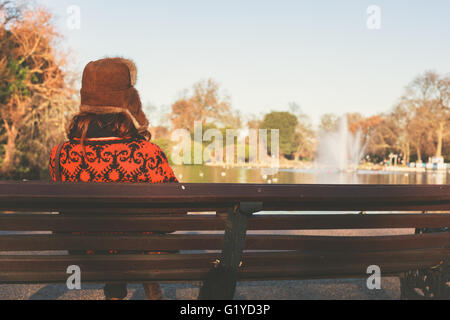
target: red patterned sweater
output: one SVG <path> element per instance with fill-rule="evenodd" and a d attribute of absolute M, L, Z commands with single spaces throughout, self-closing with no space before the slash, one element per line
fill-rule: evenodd
<path fill-rule="evenodd" d="M 60 159 L 61 178 L 63 182 L 119 182 L 142 183 L 157 183 L 178 182 L 171 167 L 169 166 L 166 155 L 158 146 L 148 141 L 129 138 L 94 138 L 85 140 L 85 152 L 86 156 L 85 158 L 79 140 L 72 140 L 64 144 L 61 150 Z M 124 253 L 137 254 L 135 253 L 154 254 L 159 254 L 164 252 L 146 251 L 122 251 L 118 252 L 117 250 L 99 251 L 87 250 L 86 254 L 101 254 L 108 253 L 113 254 Z M 56 162 L 55 162 L 58 145 L 52 151 L 49 166 L 50 174 L 53 181 L 57 180 L 55 174 Z M 145 232 L 146 235 L 151 235 L 155 232 Z M 74 252 L 71 254 L 83 254 L 83 252 Z"/>
<path fill-rule="evenodd" d="M 168 163 L 167 158 L 163 151 L 156 145 L 148 141 L 129 138 L 97 138 L 85 140 L 85 147 L 86 157 L 83 156 L 83 152 L 79 140 L 72 140 L 64 144 L 60 154 L 61 176 L 63 182 L 121 182 L 144 183 L 155 183 L 178 182 L 171 168 Z M 57 145 L 51 153 L 49 169 L 52 180 L 56 182 L 55 171 L 56 164 L 55 162 Z"/>

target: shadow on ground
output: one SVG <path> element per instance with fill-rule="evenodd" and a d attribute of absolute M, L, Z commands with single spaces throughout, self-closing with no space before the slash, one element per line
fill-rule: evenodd
<path fill-rule="evenodd" d="M 322 280 L 284 281 L 268 281 L 242 282 L 238 284 L 235 296 L 235 300 L 307 300 L 311 299 L 354 300 L 383 300 L 400 299 L 400 283 L 398 278 L 382 278 L 382 290 L 369 290 L 366 285 L 366 279 Z M 68 290 L 65 285 L 0 285 L 0 300 L 103 300 L 103 285 L 84 285 L 81 290 Z M 193 284 L 162 284 L 161 286 L 165 299 L 193 300 L 197 298 L 199 291 L 199 283 Z M 136 284 L 129 284 L 127 300 L 144 300 L 145 296 L 142 285 Z"/>

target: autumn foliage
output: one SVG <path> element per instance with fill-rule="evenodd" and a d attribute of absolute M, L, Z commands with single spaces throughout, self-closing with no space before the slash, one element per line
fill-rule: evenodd
<path fill-rule="evenodd" d="M 230 127 L 234 128 L 239 125 L 239 116 L 233 112 L 229 98 L 220 94 L 219 85 L 212 79 L 195 83 L 190 91 L 186 89 L 184 96 L 172 104 L 172 111 L 169 116 L 174 128 L 193 130 L 194 122 L 197 121 L 202 122 L 202 124 L 211 123 L 215 123 L 226 127 Z"/>
<path fill-rule="evenodd" d="M 67 56 L 56 50 L 57 42 L 60 36 L 52 25 L 51 14 L 42 8 L 17 8 L 13 11 L 9 1 L 1 1 L 0 6 L 1 17 L 0 26 L 0 108 L 1 127 L 3 132 L 2 140 L 4 152 L 0 170 L 3 177 L 16 177 L 29 174 L 33 167 L 42 168 L 48 160 L 49 147 L 62 140 L 68 117 L 75 106 L 73 83 L 71 78 L 72 74 L 67 71 Z M 23 170 L 19 173 L 21 166 Z"/>

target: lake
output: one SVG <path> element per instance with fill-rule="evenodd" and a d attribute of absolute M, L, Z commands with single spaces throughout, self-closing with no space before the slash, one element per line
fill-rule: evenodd
<path fill-rule="evenodd" d="M 450 182 L 450 175 L 448 171 L 410 172 L 377 171 L 363 170 L 359 170 L 355 172 L 336 172 L 324 170 L 298 169 L 280 169 L 276 175 L 265 176 L 260 168 L 229 168 L 206 166 L 173 166 L 174 171 L 180 181 L 187 183 L 261 183 L 294 184 L 446 184 Z"/>

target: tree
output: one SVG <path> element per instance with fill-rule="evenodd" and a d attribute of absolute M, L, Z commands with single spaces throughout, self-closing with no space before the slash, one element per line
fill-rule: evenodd
<path fill-rule="evenodd" d="M 362 145 L 365 145 L 365 153 L 373 159 L 377 161 L 384 160 L 391 153 L 397 153 L 402 151 L 397 146 L 399 135 L 400 137 L 398 122 L 397 124 L 397 119 L 390 114 L 379 114 L 367 117 L 357 116 L 354 114 L 349 117 L 349 128 L 350 132 L 355 133 L 359 131 L 361 132 Z"/>
<path fill-rule="evenodd" d="M 262 120 L 261 118 L 253 114 L 249 115 L 248 115 L 246 120 L 247 126 L 250 129 L 257 129 L 261 126 Z"/>
<path fill-rule="evenodd" d="M 218 84 L 214 80 L 210 79 L 196 83 L 193 87 L 191 93 L 187 90 L 182 98 L 176 101 L 172 106 L 172 110 L 170 117 L 172 124 L 174 128 L 184 128 L 193 132 L 194 122 L 198 121 L 205 125 L 207 123 L 215 123 L 234 128 L 240 127 L 240 116 L 232 110 L 228 96 L 221 97 Z"/>
<path fill-rule="evenodd" d="M 414 142 L 419 143 L 418 139 L 422 139 L 424 134 L 429 130 L 433 133 L 435 146 L 435 156 L 439 157 L 442 156 L 443 141 L 450 133 L 450 109 L 449 105 L 450 87 L 450 76 L 442 76 L 432 71 L 428 71 L 416 77 L 408 86 L 405 94 L 403 98 L 403 103 L 408 107 L 410 111 L 418 115 L 417 121 L 415 121 L 415 127 L 411 130 L 416 130 Z"/>
<path fill-rule="evenodd" d="M 363 116 L 359 113 L 347 113 L 346 116 L 347 117 L 348 129 L 351 133 L 355 135 L 356 133 L 360 132 L 362 141 L 363 145 L 366 141 L 367 142 L 371 127 L 375 125 L 376 125 L 376 117 L 365 117 Z"/>
<path fill-rule="evenodd" d="M 51 23 L 51 15 L 46 10 L 39 8 L 26 8 L 11 18 L 3 19 L 0 23 L 1 58 L 0 63 L 0 117 L 4 129 L 5 151 L 1 167 L 1 171 L 4 176 L 10 176 L 15 167 L 16 156 L 19 149 L 22 148 L 22 154 L 28 156 L 28 165 L 41 165 L 48 160 L 48 154 L 52 144 L 62 139 L 67 120 L 75 106 L 73 83 L 73 78 L 67 70 L 67 56 L 56 50 L 57 41 L 60 37 Z M 6 9 L 5 2 L 0 6 L 0 10 L 3 16 L 8 16 L 11 9 Z"/>
<path fill-rule="evenodd" d="M 298 136 L 296 132 L 298 121 L 296 116 L 288 112 L 270 112 L 272 113 L 266 114 L 261 124 L 260 129 L 268 129 L 268 148 L 271 149 L 270 145 L 271 141 L 270 130 L 273 129 L 279 129 L 279 141 L 280 153 L 288 158 L 292 158 L 294 154 L 297 150 L 298 144 Z"/>
<path fill-rule="evenodd" d="M 410 108 L 411 116 L 408 128 L 412 147 L 416 150 L 417 161 L 422 162 L 422 157 L 426 149 L 427 145 L 429 141 L 433 144 L 433 140 L 430 136 L 430 126 L 431 122 L 427 119 L 430 119 L 429 110 L 424 106 L 420 106 L 416 107 L 412 106 Z"/>
<path fill-rule="evenodd" d="M 322 115 L 320 120 L 319 131 L 324 132 L 332 132 L 337 130 L 339 121 L 339 117 L 336 115 L 331 113 L 327 113 L 327 114 Z"/>
<path fill-rule="evenodd" d="M 403 157 L 405 163 L 409 163 L 411 154 L 411 144 L 410 128 L 412 116 L 411 112 L 404 106 L 404 105 L 400 104 L 396 106 L 391 114 L 391 120 L 395 123 L 396 127 L 396 131 L 397 137 L 394 147 L 402 153 Z"/>
<path fill-rule="evenodd" d="M 296 129 L 297 141 L 298 146 L 295 155 L 295 160 L 304 159 L 312 159 L 316 152 L 316 145 L 317 143 L 315 134 L 310 117 L 303 112 L 300 106 L 294 102 L 289 104 L 289 108 L 291 113 L 297 117 L 297 125 Z"/>

